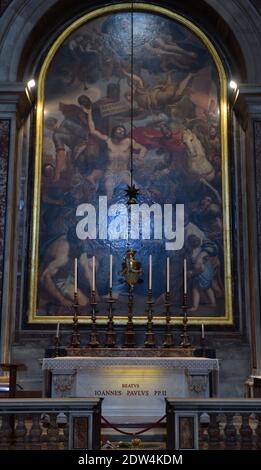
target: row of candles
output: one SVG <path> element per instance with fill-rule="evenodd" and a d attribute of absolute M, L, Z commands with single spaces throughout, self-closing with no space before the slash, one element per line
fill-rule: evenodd
<path fill-rule="evenodd" d="M 169 294 L 170 292 L 170 259 L 171 258 L 167 257 L 166 262 L 166 293 Z M 96 291 L 96 258 L 94 255 L 92 258 L 92 291 Z M 187 294 L 187 261 L 188 260 L 184 259 L 183 268 L 183 290 L 184 294 Z M 74 272 L 74 292 L 77 296 L 78 286 L 78 261 L 75 257 Z M 113 261 L 113 257 L 110 253 L 109 262 L 109 285 L 110 291 L 112 288 L 112 284 L 113 278 L 112 273 Z M 149 255 L 149 285 L 148 287 L 151 292 L 152 289 L 152 255 Z M 201 326 L 201 338 L 205 339 L 204 323 Z M 56 338 L 59 334 L 60 323 L 58 321 L 57 326 Z"/>
<path fill-rule="evenodd" d="M 166 292 L 169 293 L 170 291 L 170 259 L 171 258 L 167 257 L 166 262 Z M 184 285 L 183 283 L 184 289 L 184 294 L 187 294 L 187 261 L 188 260 L 184 259 L 183 271 L 184 281 Z M 149 255 L 149 287 L 148 285 L 149 290 L 152 290 L 152 255 Z"/>
<path fill-rule="evenodd" d="M 92 258 L 92 290 L 95 291 L 96 289 L 96 258 L 94 255 Z M 78 261 L 76 257 L 75 259 L 74 272 L 74 292 L 77 293 L 78 287 Z M 109 277 L 109 287 L 111 290 L 112 286 L 112 262 L 113 258 L 111 254 L 110 256 L 110 260 Z"/>
<path fill-rule="evenodd" d="M 170 259 L 171 258 L 167 257 L 166 264 L 166 292 L 169 293 L 170 291 Z M 96 289 L 96 258 L 94 255 L 92 258 L 92 290 L 95 291 Z M 75 257 L 74 274 L 74 292 L 77 293 L 78 287 L 78 261 Z M 183 271 L 184 281 L 184 294 L 187 294 L 187 261 L 188 260 L 184 259 L 184 267 Z M 110 253 L 109 264 L 109 288 L 112 289 L 112 269 L 113 257 Z M 149 290 L 152 290 L 152 255 L 149 255 Z"/>

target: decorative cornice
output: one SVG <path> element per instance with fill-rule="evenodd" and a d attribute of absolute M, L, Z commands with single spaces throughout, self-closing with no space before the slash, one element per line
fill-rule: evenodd
<path fill-rule="evenodd" d="M 261 119 L 261 86 L 243 84 L 239 86 L 239 92 L 238 97 L 234 106 L 235 111 L 239 116 L 244 130 L 246 130 L 248 126 L 249 120 Z"/>
<path fill-rule="evenodd" d="M 17 127 L 19 128 L 23 123 L 34 106 L 34 97 L 29 95 L 29 94 L 26 90 L 25 84 L 21 82 L 0 82 L 0 109 L 8 110 L 13 113 L 17 114 Z"/>

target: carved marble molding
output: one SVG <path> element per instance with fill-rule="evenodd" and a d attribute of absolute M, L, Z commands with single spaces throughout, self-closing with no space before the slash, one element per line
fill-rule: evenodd
<path fill-rule="evenodd" d="M 74 375 L 70 375 L 66 374 L 68 375 L 55 375 L 53 378 L 52 386 L 53 385 L 54 396 L 65 397 L 71 396 L 72 394 L 72 388 L 74 384 L 74 379 L 75 379 Z"/>
<path fill-rule="evenodd" d="M 188 382 L 189 390 L 199 395 L 206 391 L 208 387 L 208 379 L 209 381 L 208 375 L 203 374 L 205 375 L 200 374 L 202 375 L 188 375 Z"/>

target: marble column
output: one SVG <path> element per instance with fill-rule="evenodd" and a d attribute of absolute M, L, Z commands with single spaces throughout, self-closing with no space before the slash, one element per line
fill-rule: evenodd
<path fill-rule="evenodd" d="M 248 293 L 249 305 L 246 313 L 249 324 L 249 339 L 251 347 L 251 366 L 253 375 L 261 375 L 261 320 L 260 316 L 261 312 L 260 297 L 261 280 L 260 276 L 261 246 L 261 87 L 257 86 L 241 85 L 236 110 L 239 115 L 246 136 L 245 147 L 245 170 L 246 190 L 247 230 L 245 226 L 242 234 L 247 243 L 248 249 L 246 255 L 247 259 L 248 269 L 245 273 L 245 279 L 248 279 Z"/>

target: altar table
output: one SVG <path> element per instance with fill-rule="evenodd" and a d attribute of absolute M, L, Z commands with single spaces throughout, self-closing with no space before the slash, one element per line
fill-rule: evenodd
<path fill-rule="evenodd" d="M 44 396 L 61 397 L 90 397 L 103 398 L 102 415 L 109 417 L 141 415 L 145 417 L 150 416 L 159 417 L 165 415 L 165 397 L 213 397 L 218 396 L 218 379 L 219 363 L 218 359 L 190 357 L 72 357 L 47 358 L 43 359 L 42 367 L 45 372 L 44 391 Z M 50 386 L 48 392 L 48 382 Z"/>

